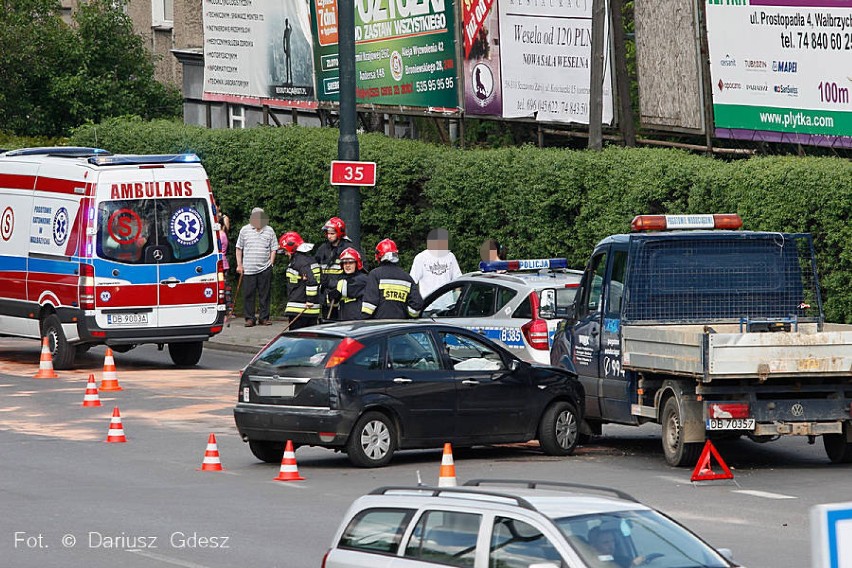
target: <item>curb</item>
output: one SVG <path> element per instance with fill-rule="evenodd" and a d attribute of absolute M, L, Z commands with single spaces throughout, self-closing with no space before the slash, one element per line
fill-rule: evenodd
<path fill-rule="evenodd" d="M 258 352 L 264 345 L 257 346 L 239 345 L 222 343 L 207 341 L 206 344 L 206 348 L 219 351 L 236 352 L 253 354 Z"/>

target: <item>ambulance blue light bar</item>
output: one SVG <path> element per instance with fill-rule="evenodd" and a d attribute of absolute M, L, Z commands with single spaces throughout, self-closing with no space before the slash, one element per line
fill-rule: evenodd
<path fill-rule="evenodd" d="M 88 162 L 94 165 L 100 166 L 123 165 L 141 165 L 160 164 L 183 163 L 201 163 L 200 157 L 193 153 L 187 154 L 147 155 L 124 155 L 94 156 L 89 158 Z"/>
<path fill-rule="evenodd" d="M 40 155 L 56 157 L 60 157 L 79 158 L 102 155 L 110 155 L 108 151 L 103 149 L 87 147 L 37 147 L 35 148 L 26 148 L 11 150 L 5 153 L 6 156 L 36 156 Z"/>
<path fill-rule="evenodd" d="M 484 261 L 479 264 L 480 271 L 485 272 L 508 271 L 540 270 L 545 269 L 568 269 L 568 261 L 564 258 L 553 258 L 551 259 L 526 259 L 502 261 Z"/>

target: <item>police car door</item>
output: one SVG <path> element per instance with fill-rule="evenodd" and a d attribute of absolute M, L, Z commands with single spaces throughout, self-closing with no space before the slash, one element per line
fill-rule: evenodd
<path fill-rule="evenodd" d="M 154 180 L 161 189 L 157 204 L 157 247 L 145 252 L 146 256 L 157 264 L 159 288 L 159 326 L 164 327 L 214 324 L 217 317 L 217 245 L 213 228 L 210 195 L 206 174 L 199 165 L 182 167 L 176 166 L 154 170 Z"/>
<path fill-rule="evenodd" d="M 576 322 L 571 330 L 572 336 L 573 360 L 579 379 L 583 385 L 586 395 L 585 414 L 587 418 L 601 417 L 600 396 L 600 363 L 602 318 L 603 310 L 602 302 L 603 298 L 604 278 L 606 274 L 609 247 L 596 252 L 590 261 L 590 270 L 587 270 L 576 298 Z"/>

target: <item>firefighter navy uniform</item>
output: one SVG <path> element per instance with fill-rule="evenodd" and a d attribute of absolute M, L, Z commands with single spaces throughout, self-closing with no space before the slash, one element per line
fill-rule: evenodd
<path fill-rule="evenodd" d="M 367 274 L 360 271 L 349 275 L 345 274 L 337 281 L 336 288 L 329 291 L 328 295 L 329 299 L 339 303 L 339 320 L 344 321 L 359 320 L 363 318 L 362 311 L 362 301 L 368 278 Z"/>
<path fill-rule="evenodd" d="M 286 271 L 288 300 L 285 309 L 285 314 L 291 318 L 300 314 L 304 317 L 315 318 L 320 315 L 319 294 L 319 288 L 321 273 L 319 265 L 311 255 L 298 251 L 293 253 Z M 308 309 L 307 304 L 313 304 Z"/>
<path fill-rule="evenodd" d="M 392 262 L 385 261 L 369 273 L 367 280 L 362 303 L 362 313 L 365 319 L 396 319 L 417 318 L 423 306 L 423 301 L 417 286 L 408 273 Z"/>

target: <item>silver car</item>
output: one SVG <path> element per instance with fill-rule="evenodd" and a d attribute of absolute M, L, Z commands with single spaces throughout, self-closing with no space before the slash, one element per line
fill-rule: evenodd
<path fill-rule="evenodd" d="M 437 289 L 425 299 L 422 317 L 470 329 L 504 345 L 517 356 L 527 361 L 542 364 L 550 364 L 549 352 L 558 323 L 566 314 L 572 303 L 582 275 L 582 271 L 568 270 L 566 259 L 498 261 L 480 264 L 481 271 L 469 273 Z"/>
<path fill-rule="evenodd" d="M 347 513 L 322 564 L 323 568 L 424 568 L 432 566 L 451 566 L 475 568 L 625 568 L 631 566 L 646 566 L 650 568 L 728 568 L 734 565 L 729 550 L 716 550 L 674 520 L 617 490 L 564 483 L 530 481 L 474 480 L 459 488 L 395 487 L 382 488 L 356 500 Z"/>

